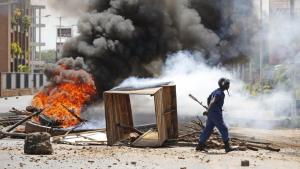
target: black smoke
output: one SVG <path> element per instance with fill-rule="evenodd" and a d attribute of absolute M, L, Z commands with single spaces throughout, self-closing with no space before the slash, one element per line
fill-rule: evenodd
<path fill-rule="evenodd" d="M 242 27 L 236 31 L 235 21 L 238 21 L 235 10 L 236 0 L 140 0 L 90 0 L 88 6 L 88 11 L 80 19 L 78 23 L 79 36 L 70 40 L 65 43 L 63 53 L 63 57 L 75 57 L 80 56 L 84 58 L 91 72 L 94 76 L 97 88 L 99 93 L 110 89 L 122 80 L 130 75 L 139 76 L 151 76 L 152 74 L 145 69 L 146 65 L 158 59 L 165 60 L 168 53 L 184 50 L 199 51 L 205 55 L 208 63 L 213 64 L 218 64 L 232 58 L 238 58 L 245 55 L 244 50 L 234 43 L 239 43 L 239 35 L 242 31 Z M 245 0 L 240 0 L 249 5 L 250 3 L 250 11 L 252 3 Z"/>

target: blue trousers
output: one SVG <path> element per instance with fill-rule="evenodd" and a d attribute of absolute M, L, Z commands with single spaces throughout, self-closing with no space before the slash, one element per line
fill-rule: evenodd
<path fill-rule="evenodd" d="M 223 142 L 228 142 L 229 140 L 228 133 L 228 129 L 224 122 L 222 112 L 209 112 L 207 120 L 206 125 L 202 133 L 200 134 L 199 139 L 199 144 L 204 144 L 210 136 L 213 131 L 214 127 L 218 127 L 217 128 L 221 134 Z"/>

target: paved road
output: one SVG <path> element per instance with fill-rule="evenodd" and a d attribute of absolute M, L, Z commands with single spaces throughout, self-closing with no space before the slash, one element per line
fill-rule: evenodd
<path fill-rule="evenodd" d="M 114 147 L 100 146 L 77 146 L 53 144 L 54 154 L 48 156 L 34 155 L 25 155 L 23 151 L 24 140 L 15 140 L 5 139 L 0 141 L 0 168 L 15 169 L 15 168 L 30 169 L 36 168 L 51 169 L 57 168 L 66 169 L 68 168 L 73 169 L 89 168 L 96 169 L 104 168 L 115 169 L 121 168 L 132 169 L 179 169 L 183 168 L 192 169 L 243 169 L 246 167 L 241 167 L 241 160 L 250 160 L 250 166 L 245 168 L 254 169 L 300 169 L 300 161 L 299 154 L 295 154 L 295 148 L 284 149 L 280 152 L 272 152 L 263 150 L 257 151 L 241 151 L 224 154 L 224 150 L 209 150 L 209 153 L 194 152 L 194 146 L 182 147 L 176 146 L 172 147 L 154 148 L 136 148 L 113 146 Z"/>

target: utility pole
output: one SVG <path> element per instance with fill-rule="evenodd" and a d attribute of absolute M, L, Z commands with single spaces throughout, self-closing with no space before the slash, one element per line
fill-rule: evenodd
<path fill-rule="evenodd" d="M 62 18 L 60 15 L 59 20 L 59 33 L 60 37 L 59 35 L 60 39 L 60 42 L 59 40 L 60 46 L 62 42 L 62 38 L 61 40 L 62 37 L 61 35 L 62 23 Z M 59 47 L 61 48 L 61 46 Z"/>
<path fill-rule="evenodd" d="M 39 43 L 38 41 L 39 45 L 39 61 L 41 61 L 41 26 L 39 26 Z M 42 24 L 41 19 L 42 15 L 41 17 L 41 9 L 39 9 L 39 23 L 37 24 L 41 25 Z"/>
<path fill-rule="evenodd" d="M 295 0 L 290 0 L 290 13 L 292 20 L 294 17 L 295 3 Z"/>
<path fill-rule="evenodd" d="M 297 112 L 297 90 L 296 86 L 297 86 L 296 82 L 296 78 L 297 66 L 296 56 L 293 56 L 292 71 L 292 76 L 289 78 L 292 78 L 291 82 L 292 80 L 293 96 L 294 98 L 292 106 L 292 116 L 296 116 Z M 295 12 L 295 0 L 290 0 L 290 15 L 292 22 L 294 22 Z"/>
<path fill-rule="evenodd" d="M 57 63 L 58 59 L 58 54 L 60 53 L 61 49 L 62 38 L 61 34 L 62 24 L 62 16 L 58 17 L 59 19 L 59 27 L 57 33 L 59 35 L 56 35 L 56 55 L 55 60 Z M 59 48 L 58 50 L 57 40 L 57 36 L 59 36 Z"/>
<path fill-rule="evenodd" d="M 259 50 L 259 86 L 260 86 L 259 88 L 262 93 L 262 91 L 263 87 L 262 86 L 263 84 L 262 83 L 263 69 L 262 71 L 263 67 L 263 37 L 260 37 Z M 262 0 L 260 0 L 260 26 L 262 34 L 261 35 L 261 36 L 265 35 L 263 33 L 263 8 L 263 4 Z"/>

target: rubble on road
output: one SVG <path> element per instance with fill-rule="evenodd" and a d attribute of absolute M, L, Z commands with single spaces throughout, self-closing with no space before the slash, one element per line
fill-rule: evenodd
<path fill-rule="evenodd" d="M 19 121 L 20 121 L 30 115 L 31 115 L 31 113 L 26 111 L 21 111 L 15 108 L 12 108 L 9 112 L 5 113 L 1 113 L 0 118 L 0 126 L 5 127 L 10 126 L 8 125 L 12 125 L 18 122 Z"/>
<path fill-rule="evenodd" d="M 197 120 L 193 120 L 182 128 L 180 131 L 181 136 L 179 134 L 178 141 L 180 142 L 197 143 L 199 138 L 200 133 L 204 128 L 205 127 L 200 117 L 197 117 Z M 260 149 L 263 149 L 278 152 L 280 151 L 280 148 L 278 148 L 270 143 L 262 142 L 257 141 L 245 140 L 238 138 L 231 138 L 231 145 L 233 146 L 237 146 L 240 151 L 244 151 L 248 150 L 257 151 Z M 216 129 L 215 129 L 206 143 L 207 147 L 213 149 L 223 149 L 223 143 L 219 133 L 218 133 Z"/>
<path fill-rule="evenodd" d="M 85 131 L 85 134 L 83 131 L 76 134 L 70 135 L 72 130 L 68 131 L 70 132 L 65 132 L 58 137 L 54 137 L 53 141 L 57 143 L 74 144 L 87 144 L 100 145 L 107 144 L 107 138 L 104 138 L 105 133 L 101 131 Z M 199 116 L 197 119 L 190 122 L 183 127 L 182 126 L 179 132 L 179 136 L 177 140 L 175 139 L 178 143 L 197 143 L 199 136 L 200 132 L 204 129 L 204 125 Z M 231 146 L 237 146 L 240 151 L 244 151 L 248 150 L 257 151 L 263 149 L 277 152 L 281 150 L 270 143 L 255 141 L 257 140 L 246 140 L 239 138 L 231 138 Z M 221 138 L 219 133 L 215 129 L 210 138 L 207 142 L 207 147 L 213 149 L 223 149 L 224 146 Z M 14 108 L 10 112 L 15 115 L 17 114 L 19 118 L 15 118 L 16 122 L 11 128 L 15 126 L 19 123 L 20 125 L 20 120 L 28 118 L 35 114 L 28 111 L 21 111 Z M 10 135 L 14 134 L 19 135 L 15 133 L 8 133 L 10 130 L 7 132 L 0 132 L 3 134 Z M 131 139 L 137 136 L 131 135 L 130 136 Z M 9 116 L 4 117 L 9 120 Z M 2 120 L 1 122 L 5 121 L 2 116 Z M 1 137 L 4 138 L 4 136 Z M 33 137 L 35 136 L 30 136 Z M 179 145 L 181 144 L 176 144 Z"/>
<path fill-rule="evenodd" d="M 56 136 L 52 138 L 52 142 L 55 143 L 61 144 L 80 145 L 105 145 L 107 144 L 107 140 L 105 131 L 104 129 L 100 129 L 97 131 L 91 131 L 78 133 L 68 134 L 61 136 Z"/>

